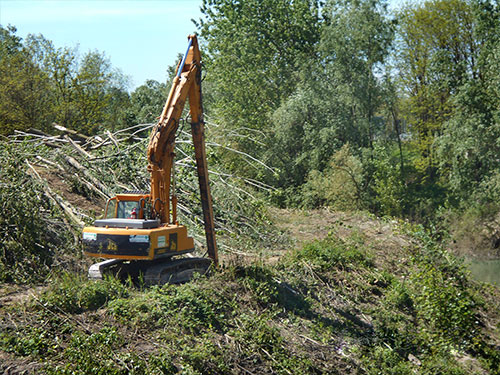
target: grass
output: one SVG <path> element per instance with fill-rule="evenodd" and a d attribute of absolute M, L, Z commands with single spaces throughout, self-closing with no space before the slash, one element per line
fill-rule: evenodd
<path fill-rule="evenodd" d="M 303 247 L 290 251 L 274 265 L 261 260 L 248 263 L 234 262 L 209 277 L 200 277 L 187 284 L 140 289 L 111 278 L 100 282 L 90 281 L 81 276 L 65 273 L 51 280 L 49 287 L 21 308 L 15 304 L 2 308 L 0 315 L 0 353 L 7 353 L 14 363 L 39 362 L 42 374 L 231 374 L 235 373 L 318 374 L 328 373 L 337 374 L 499 374 L 498 328 L 491 328 L 500 320 L 488 295 L 498 295 L 498 290 L 485 288 L 472 281 L 461 264 L 417 226 L 404 229 L 412 244 L 393 253 L 385 251 L 382 258 L 380 244 L 354 230 L 351 235 L 339 237 L 334 230 L 323 239 L 307 242 Z M 395 257 L 404 257 L 405 267 L 394 268 Z"/>

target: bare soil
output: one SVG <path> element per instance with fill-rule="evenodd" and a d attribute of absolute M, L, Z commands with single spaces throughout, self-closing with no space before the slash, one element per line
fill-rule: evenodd
<path fill-rule="evenodd" d="M 87 215 L 98 216 L 102 216 L 106 202 L 101 197 L 88 197 L 75 192 L 71 182 L 72 176 L 65 173 L 54 170 L 51 170 L 43 168 L 37 168 L 37 172 L 46 180 L 50 188 L 73 206 Z"/>
<path fill-rule="evenodd" d="M 34 295 L 38 294 L 46 288 L 45 286 L 31 286 L 11 284 L 0 284 L 0 308 L 10 305 L 18 304 L 22 304 Z"/>
<path fill-rule="evenodd" d="M 326 208 L 315 210 L 307 210 L 281 209 L 271 208 L 270 212 L 275 224 L 289 234 L 293 242 L 293 247 L 300 248 L 307 242 L 323 239 L 331 233 L 340 238 L 345 239 L 354 235 L 359 236 L 360 240 L 366 242 L 378 255 L 375 261 L 381 263 L 394 259 L 395 254 L 406 253 L 402 250 L 411 244 L 409 238 L 400 232 L 402 223 L 395 220 L 384 220 L 363 212 L 338 212 Z M 404 256 L 399 261 L 404 262 Z"/>

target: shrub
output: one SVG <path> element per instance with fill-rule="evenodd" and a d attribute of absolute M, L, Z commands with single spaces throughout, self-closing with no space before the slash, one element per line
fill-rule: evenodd
<path fill-rule="evenodd" d="M 27 174 L 27 166 L 24 160 L 15 157 L 29 151 L 28 146 L 24 145 L 15 146 L 0 142 L 0 209 L 2 213 L 0 217 L 0 281 L 23 283 L 41 280 L 46 276 L 54 259 L 54 255 L 59 251 L 69 250 L 72 243 L 72 236 L 62 224 L 60 211 L 54 207 L 50 201 L 44 194 L 41 185 Z"/>
<path fill-rule="evenodd" d="M 310 207 L 324 206 L 324 205 L 340 210 L 355 210 L 363 207 L 362 193 L 363 187 L 363 170 L 361 162 L 356 156 L 352 155 L 348 144 L 345 144 L 342 148 L 333 155 L 330 160 L 326 169 L 322 172 L 313 169 L 309 174 L 306 182 L 302 188 L 302 194 L 304 198 L 304 205 Z"/>
<path fill-rule="evenodd" d="M 361 243 L 358 243 L 356 238 L 352 237 L 347 241 L 342 240 L 331 231 L 326 238 L 321 240 L 317 240 L 306 244 L 301 251 L 295 251 L 292 256 L 291 261 L 296 262 L 306 261 L 309 265 L 314 265 L 323 271 L 337 267 L 351 268 L 358 265 L 369 266 L 373 264 L 371 257 L 365 251 Z"/>
<path fill-rule="evenodd" d="M 175 286 L 166 284 L 162 287 L 155 286 L 145 293 L 126 300 L 121 299 L 109 303 L 109 313 L 116 318 L 124 323 L 143 326 L 147 325 L 156 326 L 163 326 L 167 324 L 181 328 L 187 332 L 198 332 L 204 329 L 222 330 L 226 324 L 225 314 L 231 312 L 234 307 L 216 290 L 193 283 L 184 285 Z"/>
<path fill-rule="evenodd" d="M 118 280 L 110 277 L 102 281 L 98 281 L 88 280 L 84 277 L 67 273 L 64 273 L 53 281 L 49 289 L 42 294 L 39 301 L 46 307 L 59 310 L 69 313 L 79 313 L 90 310 L 96 310 L 104 306 L 111 300 L 128 296 L 128 288 Z"/>

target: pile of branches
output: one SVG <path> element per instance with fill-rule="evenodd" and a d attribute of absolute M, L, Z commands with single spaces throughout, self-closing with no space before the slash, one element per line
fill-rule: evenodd
<path fill-rule="evenodd" d="M 92 223 L 96 216 L 74 206 L 55 191 L 51 187 L 39 172 L 44 169 L 64 175 L 66 180 L 71 179 L 72 188 L 94 201 L 100 201 L 102 207 L 107 199 L 120 192 L 130 190 L 149 191 L 149 174 L 147 170 L 146 154 L 150 131 L 154 124 L 140 124 L 112 132 L 107 130 L 100 134 L 89 137 L 58 125 L 54 124 L 54 130 L 58 135 L 46 134 L 34 128 L 24 132 L 18 131 L 8 138 L 8 143 L 15 145 L 23 145 L 24 154 L 18 154 L 17 158 L 22 158 L 29 174 L 41 184 L 44 193 L 52 202 L 63 210 L 67 226 L 74 232 L 76 242 L 82 225 Z M 271 187 L 259 181 L 228 173 L 215 162 L 221 152 L 232 152 L 251 165 L 268 168 L 259 160 L 250 155 L 215 142 L 207 141 L 206 145 L 208 158 L 209 172 L 214 205 L 215 223 L 219 239 L 219 248 L 228 252 L 243 253 L 241 248 L 252 249 L 251 253 L 258 251 L 257 244 L 264 247 L 282 239 L 275 231 L 270 229 L 262 202 L 259 197 L 261 192 L 270 191 Z M 204 237 L 201 206 L 191 134 L 181 126 L 176 138 L 176 192 L 179 200 L 178 209 L 181 222 L 186 225 L 200 246 L 204 241 Z M 210 134 L 210 122 L 205 133 Z"/>

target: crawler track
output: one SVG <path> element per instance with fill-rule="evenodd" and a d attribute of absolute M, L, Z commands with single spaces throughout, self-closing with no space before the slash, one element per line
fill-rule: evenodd
<path fill-rule="evenodd" d="M 120 260 L 109 260 L 94 264 L 90 267 L 88 275 L 90 279 L 98 280 L 103 279 L 105 274 L 111 274 L 123 279 L 130 277 L 138 280 L 142 274 L 144 282 L 146 286 L 159 285 L 163 285 L 167 283 L 176 284 L 187 282 L 192 279 L 195 274 L 205 275 L 208 271 L 212 262 L 209 258 L 188 258 L 178 259 L 166 259 L 160 262 L 137 261 L 135 262 L 124 262 Z"/>

